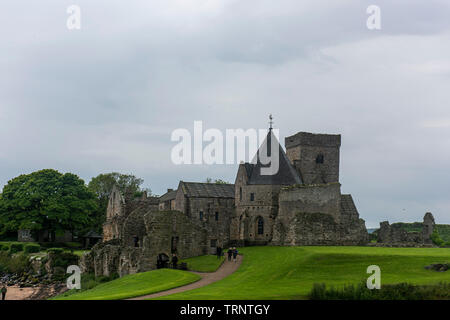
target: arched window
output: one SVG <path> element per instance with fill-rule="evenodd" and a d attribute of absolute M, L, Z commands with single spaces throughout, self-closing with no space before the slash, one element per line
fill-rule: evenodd
<path fill-rule="evenodd" d="M 242 201 L 242 187 L 240 187 L 240 191 L 239 200 Z"/>
<path fill-rule="evenodd" d="M 262 217 L 258 217 L 257 222 L 257 229 L 258 235 L 260 235 L 264 234 L 264 221 Z"/>

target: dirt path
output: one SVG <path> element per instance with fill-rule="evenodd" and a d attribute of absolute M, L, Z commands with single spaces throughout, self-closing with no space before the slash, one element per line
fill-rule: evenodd
<path fill-rule="evenodd" d="M 8 288 L 7 286 L 6 300 L 26 300 L 39 290 L 38 288 L 34 288 L 28 287 L 24 288 L 20 288 L 17 286 L 9 286 Z"/>
<path fill-rule="evenodd" d="M 201 279 L 193 283 L 187 285 L 156 293 L 138 297 L 133 298 L 128 300 L 141 300 L 153 298 L 179 293 L 199 288 L 210 284 L 220 280 L 228 276 L 236 271 L 239 267 L 242 261 L 243 257 L 239 254 L 236 262 L 226 260 L 217 271 L 211 273 L 207 273 L 193 272 L 194 273 L 200 275 Z"/>
<path fill-rule="evenodd" d="M 68 289 L 63 285 L 51 286 L 53 285 L 42 285 L 35 287 L 27 287 L 21 288 L 16 285 L 12 286 L 7 286 L 6 300 L 44 300 L 54 295 L 59 294 Z"/>

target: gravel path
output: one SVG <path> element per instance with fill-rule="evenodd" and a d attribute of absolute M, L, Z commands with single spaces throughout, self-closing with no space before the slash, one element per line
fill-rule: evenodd
<path fill-rule="evenodd" d="M 243 257 L 240 255 L 237 256 L 237 262 L 232 261 L 230 262 L 226 259 L 219 269 L 216 271 L 211 273 L 207 273 L 193 272 L 194 273 L 200 275 L 201 279 L 193 283 L 187 285 L 156 293 L 138 297 L 133 298 L 128 300 L 142 300 L 164 296 L 187 291 L 199 288 L 210 284 L 220 280 L 235 272 L 239 267 L 242 261 Z"/>

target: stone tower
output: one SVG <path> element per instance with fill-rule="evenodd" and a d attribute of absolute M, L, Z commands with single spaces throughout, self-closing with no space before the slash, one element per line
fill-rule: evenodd
<path fill-rule="evenodd" d="M 315 134 L 304 132 L 300 132 L 296 134 L 285 138 L 285 144 L 287 156 L 299 174 L 305 184 L 318 184 L 334 182 L 339 182 L 339 170 L 341 135 L 319 134 Z"/>

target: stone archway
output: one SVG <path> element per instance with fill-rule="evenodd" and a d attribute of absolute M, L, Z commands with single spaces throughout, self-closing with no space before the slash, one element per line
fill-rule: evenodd
<path fill-rule="evenodd" d="M 159 253 L 157 257 L 157 269 L 166 268 L 168 268 L 169 267 L 170 259 L 168 255 L 164 253 Z"/>

